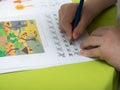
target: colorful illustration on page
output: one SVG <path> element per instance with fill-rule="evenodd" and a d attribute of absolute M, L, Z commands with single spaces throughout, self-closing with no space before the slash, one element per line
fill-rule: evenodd
<path fill-rule="evenodd" d="M 33 5 L 31 1 L 33 0 L 13 0 L 13 2 L 15 6 L 16 10 L 25 10 L 23 9 L 33 7 Z M 31 3 L 30 4 L 30 2 L 31 2 Z M 26 3 L 28 4 L 25 4 Z"/>
<path fill-rule="evenodd" d="M 23 55 L 31 54 L 40 53 L 44 53 L 44 51 L 43 47 L 42 42 L 38 33 L 38 32 L 35 20 L 24 20 L 22 21 L 8 21 L 0 22 L 0 57 L 8 56 Z"/>

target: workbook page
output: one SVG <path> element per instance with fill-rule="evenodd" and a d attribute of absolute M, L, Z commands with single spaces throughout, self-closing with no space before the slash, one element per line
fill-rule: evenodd
<path fill-rule="evenodd" d="M 2 20 L 1 18 L 0 23 L 0 31 L 1 29 L 0 35 L 1 33 L 0 40 L 1 41 L 0 48 L 0 52 L 1 50 L 0 57 L 0 73 L 15 71 L 22 70 L 27 70 L 31 69 L 48 67 L 61 65 L 75 63 L 89 61 L 93 59 L 85 57 L 84 57 L 80 55 L 80 44 L 84 38 L 88 35 L 82 36 L 84 37 L 80 39 L 73 42 L 71 46 L 66 36 L 65 33 L 60 31 L 58 24 L 58 17 L 57 13 L 50 13 L 49 11 L 49 14 L 45 13 L 41 13 L 40 15 L 32 16 L 24 16 L 7 18 Z"/>
<path fill-rule="evenodd" d="M 92 59 L 80 55 L 80 43 L 87 37 L 87 33 L 82 36 L 81 39 L 76 40 L 70 45 L 65 33 L 60 31 L 58 20 L 59 22 L 58 13 L 59 7 L 60 4 L 56 1 L 58 5 L 54 7 L 56 8 L 55 9 L 49 10 L 46 12 L 39 12 L 34 14 L 29 14 L 12 16 L 1 18 L 0 19 L 0 73 L 4 73 L 16 71 L 27 70 L 42 68 L 46 68 L 47 67 L 63 65 L 67 64 L 78 63 L 82 62 L 91 61 Z M 41 4 L 46 11 L 48 8 L 49 7 L 54 8 L 51 6 L 54 6 L 52 0 L 51 2 L 46 0 L 46 3 L 45 3 L 42 1 L 41 1 L 43 4 Z M 46 5 L 45 6 L 43 5 L 47 3 L 48 4 L 46 9 L 45 9 Z M 61 3 L 63 3 L 62 0 Z M 38 7 L 40 5 L 39 3 Z"/>

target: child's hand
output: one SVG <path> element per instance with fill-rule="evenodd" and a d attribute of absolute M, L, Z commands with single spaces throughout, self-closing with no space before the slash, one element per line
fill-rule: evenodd
<path fill-rule="evenodd" d="M 80 37 L 86 29 L 90 23 L 91 23 L 94 18 L 104 10 L 109 7 L 113 5 L 118 1 L 116 0 L 87 0 L 84 4 L 81 15 L 81 17 L 80 21 L 74 31 L 72 33 L 72 23 L 74 19 L 75 15 L 78 5 L 79 4 L 71 3 L 62 5 L 59 11 L 59 20 L 60 28 L 64 31 L 65 31 L 69 40 L 76 39 Z"/>
<path fill-rule="evenodd" d="M 120 30 L 119 30 L 116 28 L 112 26 L 108 26 L 110 27 L 104 27 L 96 29 L 81 45 L 80 47 L 82 48 L 81 53 L 82 55 L 90 57 L 97 57 L 101 59 L 103 59 L 110 64 L 120 71 Z M 90 47 L 92 47 L 90 46 L 95 47 L 97 48 L 86 49 L 84 48 Z"/>
<path fill-rule="evenodd" d="M 76 12 L 78 5 L 77 3 L 70 3 L 62 5 L 59 11 L 59 19 L 60 29 L 63 31 L 65 31 L 68 38 L 68 40 L 76 39 L 80 37 L 86 29 L 87 27 L 95 17 L 98 13 L 100 11 L 98 10 L 94 10 L 93 12 L 93 8 L 91 4 L 90 3 L 86 3 L 84 4 L 82 12 L 80 21 L 75 29 L 75 30 L 72 31 L 72 23 L 75 17 Z"/>
<path fill-rule="evenodd" d="M 72 28 L 72 23 L 74 19 L 78 4 L 74 4 L 71 3 L 67 4 L 62 5 L 59 11 L 59 23 L 61 30 L 66 32 L 68 39 L 68 40 L 72 40 L 73 39 Z"/>
<path fill-rule="evenodd" d="M 73 3 L 68 3 L 70 4 L 66 4 L 62 5 L 59 11 L 59 20 L 60 28 L 64 31 L 66 32 L 68 39 L 68 40 L 77 39 L 79 36 L 80 38 L 81 33 L 82 35 L 88 25 L 92 19 L 92 15 L 93 11 L 89 12 L 89 8 L 86 9 L 85 4 L 83 7 L 81 18 L 81 19 L 78 25 L 75 29 L 73 33 L 72 30 L 72 23 L 74 19 L 78 4 L 76 3 L 77 4 Z"/>
<path fill-rule="evenodd" d="M 72 23 L 75 17 L 76 12 L 78 4 L 72 3 L 68 3 L 70 4 L 66 4 L 62 5 L 59 11 L 59 22 L 61 30 L 65 31 L 67 35 L 68 39 L 69 40 L 76 39 L 80 37 L 83 33 L 87 27 L 94 17 L 93 12 L 88 11 L 91 9 L 87 7 L 90 5 L 84 5 L 83 8 L 81 18 L 79 23 L 75 29 L 75 31 L 74 29 L 72 33 Z"/>

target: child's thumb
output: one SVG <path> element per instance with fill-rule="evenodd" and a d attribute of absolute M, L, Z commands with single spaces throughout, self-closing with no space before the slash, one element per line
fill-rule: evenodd
<path fill-rule="evenodd" d="M 80 22 L 74 30 L 73 33 L 73 39 L 78 39 L 84 32 L 86 28 L 85 24 L 81 22 Z"/>

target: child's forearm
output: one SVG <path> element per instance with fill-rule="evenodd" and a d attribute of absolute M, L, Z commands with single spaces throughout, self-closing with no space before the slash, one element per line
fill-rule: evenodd
<path fill-rule="evenodd" d="M 92 14 L 94 18 L 96 16 L 105 9 L 111 6 L 116 4 L 117 0 L 87 0 L 86 3 L 87 8 L 86 6 L 87 9 L 88 7 L 90 11 L 90 12 L 94 12 Z M 89 7 L 90 7 L 91 8 L 89 8 Z M 91 9 L 92 10 L 90 10 L 90 9 Z"/>

